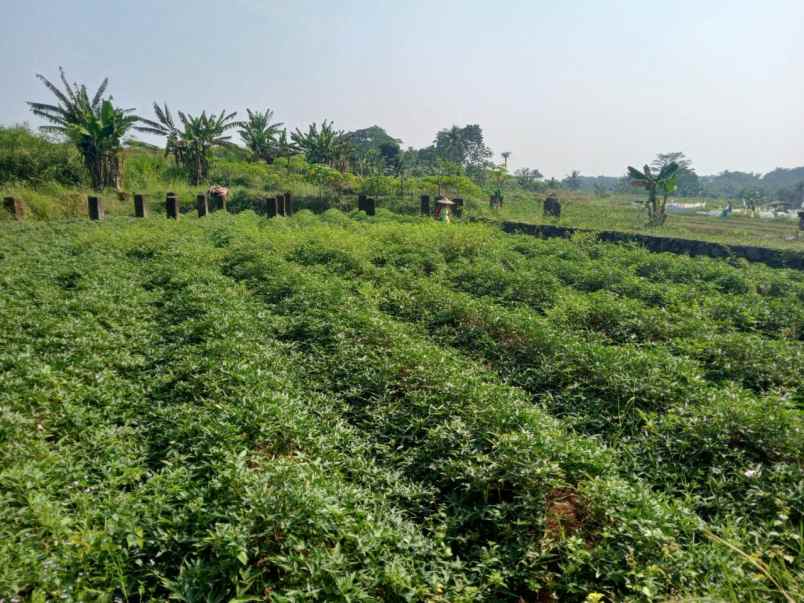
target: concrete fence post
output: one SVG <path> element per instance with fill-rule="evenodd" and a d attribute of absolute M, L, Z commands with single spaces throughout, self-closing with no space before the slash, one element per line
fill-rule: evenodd
<path fill-rule="evenodd" d="M 375 215 L 376 201 L 372 198 L 366 197 L 368 196 L 364 194 L 360 194 L 358 197 L 358 210 L 362 211 L 371 216 Z"/>
<path fill-rule="evenodd" d="M 136 218 L 145 218 L 147 214 L 147 209 L 145 203 L 144 196 L 141 194 L 134 194 L 134 210 Z"/>
<path fill-rule="evenodd" d="M 4 207 L 15 220 L 19 221 L 24 218 L 24 206 L 21 200 L 17 199 L 14 197 L 5 197 L 3 203 Z"/>
<path fill-rule="evenodd" d="M 88 196 L 88 210 L 89 216 L 91 220 L 103 220 L 105 216 L 103 208 L 101 199 L 96 196 Z"/>
<path fill-rule="evenodd" d="M 207 216 L 209 212 L 209 208 L 207 196 L 206 194 L 198 194 L 196 198 L 196 206 L 199 218 Z"/>
<path fill-rule="evenodd" d="M 543 207 L 543 216 L 545 217 L 560 218 L 561 214 L 561 204 L 559 200 L 556 196 L 551 194 L 545 199 Z"/>
<path fill-rule="evenodd" d="M 278 216 L 278 201 L 276 197 L 271 197 L 267 199 L 266 217 L 271 218 Z"/>
<path fill-rule="evenodd" d="M 175 193 L 169 191 L 166 195 L 165 207 L 166 213 L 166 217 L 170 219 L 179 220 L 179 201 Z"/>
<path fill-rule="evenodd" d="M 227 209 L 226 205 L 227 205 L 225 196 L 217 192 L 212 192 L 208 200 L 208 210 L 211 212 Z"/>
<path fill-rule="evenodd" d="M 430 211 L 430 199 L 429 195 L 421 195 L 420 200 L 420 214 L 423 216 L 429 216 L 431 212 Z"/>
<path fill-rule="evenodd" d="M 292 196 L 290 192 L 286 192 L 284 196 L 284 203 L 285 215 L 289 217 L 293 215 L 294 212 Z"/>
<path fill-rule="evenodd" d="M 454 217 L 458 218 L 462 217 L 463 208 L 464 206 L 464 202 L 463 198 L 457 197 L 453 199 L 454 205 L 455 203 L 454 210 Z"/>

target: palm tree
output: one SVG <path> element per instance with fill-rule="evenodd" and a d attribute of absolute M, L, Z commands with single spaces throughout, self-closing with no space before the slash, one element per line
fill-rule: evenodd
<path fill-rule="evenodd" d="M 335 130 L 332 123 L 324 120 L 319 129 L 316 123 L 311 124 L 308 128 L 307 132 L 303 132 L 297 128 L 291 135 L 292 139 L 304 153 L 308 163 L 322 163 L 332 167 L 336 167 L 341 171 L 345 171 L 350 155 L 350 144 L 343 131 Z"/>
<path fill-rule="evenodd" d="M 277 155 L 277 136 L 283 123 L 272 123 L 274 111 L 267 109 L 263 112 L 247 110 L 248 120 L 238 122 L 239 133 L 246 146 L 257 159 L 263 160 L 271 165 Z"/>
<path fill-rule="evenodd" d="M 134 109 L 124 109 L 114 106 L 112 97 L 103 98 L 108 84 L 106 77 L 90 100 L 86 85 L 70 84 L 60 67 L 60 78 L 64 86 L 63 91 L 41 74 L 36 75 L 57 98 L 57 104 L 27 102 L 33 113 L 51 123 L 40 127 L 42 131 L 62 134 L 77 147 L 90 174 L 93 189 L 100 190 L 106 186 L 113 186 L 119 190 L 121 185 L 122 167 L 122 138 L 141 119 L 133 114 Z"/>
<path fill-rule="evenodd" d="M 466 159 L 466 145 L 463 134 L 463 130 L 457 126 L 453 125 L 449 130 L 442 130 L 437 133 L 434 143 L 438 156 L 454 163 L 463 164 Z"/>
<path fill-rule="evenodd" d="M 504 165 L 507 170 L 508 159 L 512 156 L 510 151 L 506 151 L 501 153 L 502 156 L 504 160 Z"/>
<path fill-rule="evenodd" d="M 177 128 L 166 104 L 163 112 L 155 102 L 154 105 L 157 121 L 142 120 L 146 125 L 137 130 L 167 137 L 166 153 L 172 153 L 176 159 L 188 172 L 191 184 L 196 185 L 207 179 L 209 171 L 209 153 L 214 146 L 231 146 L 231 135 L 226 135 L 227 131 L 238 126 L 239 122 L 233 121 L 236 112 L 227 113 L 222 110 L 218 115 L 204 111 L 198 116 L 177 112 L 182 128 Z"/>
<path fill-rule="evenodd" d="M 646 189 L 648 193 L 648 199 L 646 205 L 648 213 L 648 221 L 651 226 L 657 226 L 663 224 L 666 219 L 666 204 L 668 196 L 675 191 L 677 184 L 676 177 L 680 169 L 679 165 L 673 161 L 662 167 L 660 171 L 654 174 L 649 166 L 645 165 L 642 171 L 638 170 L 632 166 L 628 166 L 628 173 L 631 184 Z M 660 189 L 664 197 L 659 202 L 657 193 Z"/>

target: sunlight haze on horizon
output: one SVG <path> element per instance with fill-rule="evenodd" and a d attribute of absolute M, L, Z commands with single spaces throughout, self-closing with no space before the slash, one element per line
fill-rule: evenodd
<path fill-rule="evenodd" d="M 407 147 L 431 145 L 438 129 L 478 122 L 498 162 L 502 151 L 511 151 L 510 168 L 529 167 L 559 179 L 575 169 L 588 176 L 622 176 L 626 166 L 648 163 L 660 152 L 684 151 L 700 175 L 729 170 L 761 172 L 804 165 L 804 0 L 711 2 L 579 1 L 562 4 L 541 1 L 479 2 L 275 1 L 246 0 L 181 2 L 76 0 L 72 2 L 3 0 L 5 20 L 0 27 L 0 67 L 5 87 L 0 97 L 0 124 L 42 123 L 29 112 L 26 100 L 51 102 L 52 96 L 34 76 L 38 72 L 55 81 L 62 65 L 71 81 L 86 83 L 93 93 L 105 75 L 116 102 L 150 118 L 154 100 L 190 112 L 271 108 L 290 130 L 327 118 L 344 131 L 379 125 Z"/>

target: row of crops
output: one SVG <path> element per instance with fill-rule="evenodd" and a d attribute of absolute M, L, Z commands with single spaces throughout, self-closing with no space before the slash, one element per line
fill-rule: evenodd
<path fill-rule="evenodd" d="M 249 213 L 170 223 L 162 220 L 15 225 L 0 236 L 0 598 L 85 600 L 284 601 L 495 601 L 709 599 L 792 601 L 803 595 L 804 273 L 733 262 L 664 255 L 622 246 L 506 235 L 489 227 L 384 218 L 356 222 L 333 210 L 320 217 L 302 211 L 291 219 L 266 220 Z"/>

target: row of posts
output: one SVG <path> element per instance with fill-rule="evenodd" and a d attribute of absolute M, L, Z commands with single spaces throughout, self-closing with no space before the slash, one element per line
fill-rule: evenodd
<path fill-rule="evenodd" d="M 277 196 L 258 200 L 255 209 L 259 213 L 268 217 L 281 216 L 290 216 L 293 212 L 293 204 L 290 191 Z M 212 212 L 226 209 L 226 198 L 219 195 L 211 195 L 199 194 L 196 198 L 196 208 L 199 217 L 203 217 Z M 3 203 L 4 208 L 18 221 L 23 220 L 25 215 L 25 207 L 21 200 L 11 197 L 5 197 Z M 102 199 L 96 196 L 87 196 L 88 213 L 90 220 L 103 220 L 105 216 Z M 167 192 L 165 200 L 165 215 L 171 219 L 178 219 L 181 212 L 180 203 L 175 192 Z M 148 213 L 144 195 L 140 194 L 134 194 L 134 215 L 138 218 L 145 218 Z"/>
<path fill-rule="evenodd" d="M 261 215 L 264 215 L 270 218 L 278 216 L 283 216 L 290 217 L 293 213 L 293 206 L 291 192 L 287 192 L 274 197 L 261 199 L 257 200 L 255 207 L 255 212 Z"/>
<path fill-rule="evenodd" d="M 277 196 L 258 200 L 255 207 L 257 213 L 268 217 L 283 216 L 289 216 L 293 214 L 293 204 L 290 191 Z M 196 198 L 196 208 L 199 217 L 203 217 L 212 212 L 226 209 L 226 200 L 223 196 L 199 194 Z M 18 220 L 23 220 L 25 211 L 22 201 L 13 197 L 4 197 L 4 208 Z M 168 218 L 178 219 L 180 214 L 180 204 L 176 193 L 168 192 L 165 199 L 165 213 Z M 91 220 L 102 220 L 105 216 L 102 200 L 96 196 L 88 196 L 88 212 Z M 362 194 L 358 198 L 358 210 L 364 211 L 367 215 L 374 216 L 376 212 L 376 200 Z M 134 215 L 138 218 L 145 218 L 148 212 L 144 194 L 134 194 Z M 431 199 L 429 195 L 421 195 L 420 200 L 420 212 L 422 216 L 432 216 Z M 464 206 L 464 200 L 458 197 L 453 199 L 455 217 L 461 217 Z"/>
<path fill-rule="evenodd" d="M 226 209 L 226 198 L 222 196 L 213 194 L 210 198 L 205 194 L 199 194 L 196 198 L 196 208 L 199 217 L 203 217 L 212 212 Z M 177 195 L 173 192 L 167 192 L 165 199 L 165 216 L 170 219 L 178 220 L 181 213 L 181 206 Z M 103 220 L 105 216 L 101 198 L 96 196 L 88 196 L 88 213 L 91 220 Z M 140 194 L 134 194 L 134 214 L 136 218 L 146 218 L 148 213 L 144 195 Z"/>

